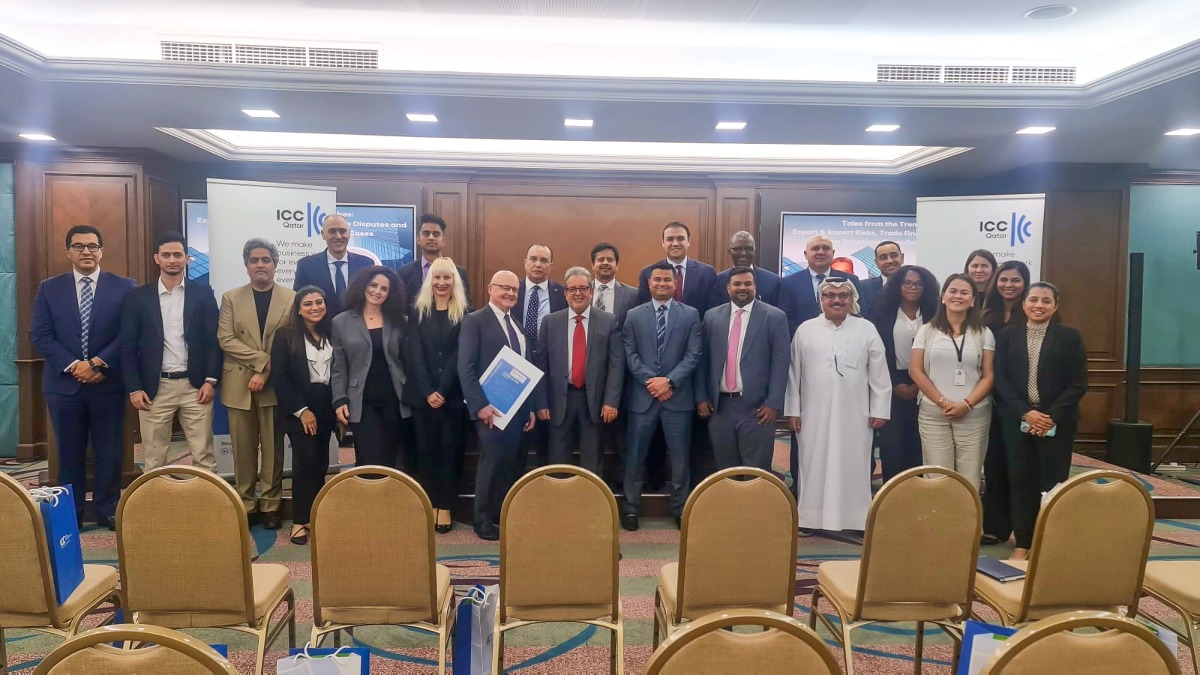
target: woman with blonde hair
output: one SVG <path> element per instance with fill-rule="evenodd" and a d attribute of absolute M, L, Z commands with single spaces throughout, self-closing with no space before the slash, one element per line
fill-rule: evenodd
<path fill-rule="evenodd" d="M 409 376 L 402 391 L 402 401 L 413 407 L 417 449 L 417 477 L 429 496 L 436 513 L 436 530 L 441 533 L 449 532 L 452 526 L 451 509 L 458 494 L 458 479 L 461 473 L 464 445 L 465 407 L 457 373 L 457 352 L 461 321 L 469 310 L 463 282 L 451 258 L 440 258 L 433 261 L 421 286 L 409 316 L 405 361 L 410 365 Z"/>

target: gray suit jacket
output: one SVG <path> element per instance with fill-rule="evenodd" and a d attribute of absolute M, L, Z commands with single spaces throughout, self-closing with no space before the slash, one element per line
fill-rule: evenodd
<path fill-rule="evenodd" d="M 334 353 L 331 375 L 331 387 L 335 409 L 344 403 L 349 405 L 351 423 L 359 423 L 362 409 L 363 390 L 372 361 L 373 351 L 370 335 L 360 311 L 348 310 L 335 317 L 332 322 L 332 342 Z M 385 321 L 383 328 L 383 336 L 388 367 L 398 399 L 401 394 L 406 377 L 401 351 L 404 330 Z M 401 402 L 400 409 L 402 418 L 411 417 L 411 408 Z"/>
<path fill-rule="evenodd" d="M 666 375 L 676 386 L 674 395 L 662 404 L 665 409 L 675 411 L 694 410 L 693 375 L 702 358 L 703 340 L 699 313 L 694 307 L 674 301 L 668 313 L 665 342 L 661 361 L 658 357 L 656 335 L 657 324 L 653 302 L 647 302 L 628 311 L 622 332 L 628 375 L 626 379 L 625 408 L 636 413 L 647 412 L 654 400 L 645 387 L 647 379 Z"/>
<path fill-rule="evenodd" d="M 762 301 L 756 301 L 752 307 L 741 351 L 740 370 L 742 381 L 742 392 L 748 403 L 756 407 L 764 405 L 782 413 L 789 372 L 790 346 L 786 313 Z M 701 365 L 702 373 L 696 377 L 696 402 L 709 402 L 716 411 L 720 401 L 720 386 L 725 370 L 733 308 L 732 303 L 725 303 L 709 310 L 704 316 L 703 327 L 706 356 Z"/>
<path fill-rule="evenodd" d="M 622 337 L 616 320 L 613 314 L 594 308 L 590 310 L 586 335 L 587 347 L 586 351 L 585 380 L 589 414 L 594 423 L 601 424 L 601 409 L 604 404 L 619 408 L 624 375 L 625 361 Z M 543 399 L 551 411 L 551 423 L 561 425 L 565 415 L 567 392 L 570 378 L 569 343 L 574 337 L 574 311 L 569 308 L 548 314 L 543 320 L 540 330 L 543 339 L 539 342 L 535 363 L 546 375 L 538 386 L 545 387 L 546 395 Z"/>
<path fill-rule="evenodd" d="M 616 318 L 618 326 L 623 326 L 627 312 L 631 309 L 639 304 L 638 299 L 638 292 L 637 288 L 622 283 L 614 279 L 612 283 L 611 304 L 606 311 L 612 313 Z"/>

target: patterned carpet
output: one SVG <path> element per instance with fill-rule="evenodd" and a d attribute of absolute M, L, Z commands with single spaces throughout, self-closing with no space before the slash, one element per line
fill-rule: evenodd
<path fill-rule="evenodd" d="M 622 533 L 621 587 L 626 629 L 625 663 L 628 673 L 641 673 L 650 653 L 654 585 L 661 566 L 677 559 L 679 534 L 670 520 L 644 519 L 641 531 Z M 570 623 L 517 629 L 507 636 L 506 671 L 526 673 L 606 673 L 609 636 L 599 629 Z M 432 672 L 436 657 L 436 641 L 429 636 L 398 628 L 366 628 L 355 631 L 354 643 L 371 649 L 373 674 Z M 439 536 L 438 560 L 451 568 L 456 586 L 496 582 L 499 546 L 477 539 L 467 525 L 457 524 L 454 532 Z M 855 666 L 862 673 L 912 673 L 913 626 L 883 625 L 856 631 Z M 312 617 L 309 548 L 293 546 L 287 539 L 286 529 L 276 532 L 255 528 L 252 533 L 261 561 L 286 564 L 291 571 L 291 585 L 298 597 L 298 634 L 302 642 L 308 634 Z M 811 588 L 815 584 L 817 567 L 822 561 L 858 558 L 861 548 L 847 540 L 819 536 L 801 539 L 797 563 L 795 616 L 807 621 Z M 1151 556 L 1155 560 L 1200 559 L 1200 521 L 1162 521 L 1157 522 Z M 46 652 L 58 645 L 58 639 L 16 629 L 5 634 L 12 672 L 29 672 Z M 250 637 L 231 631 L 189 631 L 211 643 L 229 643 L 232 659 L 242 673 L 253 672 L 254 643 Z M 116 565 L 115 534 L 87 525 L 82 535 L 86 561 L 93 563 Z M 951 655 L 950 641 L 943 634 L 928 633 L 925 652 L 926 673 L 948 673 Z M 266 672 L 275 673 L 274 662 L 286 655 L 285 636 L 272 646 Z M 1143 477 L 1149 487 L 1157 494 L 1184 488 L 1159 479 Z M 1160 617 L 1169 617 L 1156 602 L 1145 600 L 1141 610 Z M 1003 559 L 1011 547 L 1003 545 L 983 548 L 984 554 Z M 1096 462 L 1077 456 L 1076 472 L 1091 468 Z M 1196 672 L 1186 652 L 1180 662 L 1185 672 Z M 9 464 L 1 469 L 15 473 L 18 468 Z M 28 464 L 19 471 L 28 476 Z M 842 652 L 834 648 L 840 662 Z"/>

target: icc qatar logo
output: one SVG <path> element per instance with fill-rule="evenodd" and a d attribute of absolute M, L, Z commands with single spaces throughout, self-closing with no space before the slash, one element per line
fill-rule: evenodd
<path fill-rule="evenodd" d="M 319 206 L 310 203 L 306 203 L 306 209 L 283 209 L 277 210 L 276 218 L 285 228 L 298 229 L 304 228 L 307 223 L 308 237 L 320 236 L 323 224 L 328 214 L 324 213 Z"/>
<path fill-rule="evenodd" d="M 1033 238 L 1033 222 L 1027 215 L 1012 212 L 1009 220 L 987 221 L 980 221 L 979 230 L 987 239 L 999 239 L 1008 238 L 1010 247 L 1014 247 L 1018 244 L 1024 244 Z"/>

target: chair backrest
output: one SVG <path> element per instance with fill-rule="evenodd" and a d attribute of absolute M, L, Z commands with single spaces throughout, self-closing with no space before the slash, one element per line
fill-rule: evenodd
<path fill-rule="evenodd" d="M 225 480 L 205 470 L 188 466 L 164 466 L 138 477 L 122 495 L 117 510 L 117 544 L 122 588 L 127 600 L 126 611 L 245 613 L 247 623 L 254 623 L 253 585 L 250 566 L 252 551 L 245 510 L 237 493 Z"/>
<path fill-rule="evenodd" d="M 1123 472 L 1096 470 L 1075 476 L 1058 487 L 1042 507 L 1035 527 L 1022 606 L 1025 613 L 1034 608 L 1099 609 L 1116 606 L 1129 606 L 1131 614 L 1136 613 L 1153 529 L 1154 509 L 1150 495 L 1140 481 Z"/>
<path fill-rule="evenodd" d="M 50 569 L 49 552 L 39 505 L 22 485 L 4 473 L 0 473 L 0 571 L 0 614 L 44 615 L 47 623 L 57 625 L 57 606 L 53 578 Z"/>
<path fill-rule="evenodd" d="M 310 526 L 314 615 L 315 621 L 320 624 L 322 608 L 365 607 L 384 607 L 418 611 L 430 621 L 436 619 L 437 607 L 434 526 L 434 512 L 427 494 L 414 479 L 398 470 L 377 466 L 363 466 L 340 473 L 323 486 L 314 502 Z"/>
<path fill-rule="evenodd" d="M 710 614 L 685 624 L 662 643 L 652 655 L 645 671 L 646 675 L 712 675 L 732 673 L 822 673 L 837 674 L 841 671 L 834 656 L 815 631 L 791 617 L 765 610 L 732 610 Z M 737 626 L 759 626 L 768 630 L 744 633 L 722 630 Z"/>
<path fill-rule="evenodd" d="M 177 631 L 156 626 L 122 624 L 102 627 L 74 637 L 61 644 L 42 660 L 35 671 L 35 675 L 92 675 L 96 673 L 153 673 L 157 675 L 234 675 L 238 672 L 227 660 L 202 641 Z M 152 646 L 129 650 L 115 648 L 109 643 L 125 641 L 152 643 Z"/>
<path fill-rule="evenodd" d="M 599 477 L 587 470 L 569 465 L 549 465 L 528 473 L 515 483 L 504 499 L 501 514 L 500 564 L 500 620 L 506 620 L 509 607 L 534 608 L 561 607 L 606 607 L 614 622 L 619 620 L 619 511 L 613 494 Z"/>
<path fill-rule="evenodd" d="M 873 500 L 867 519 L 854 620 L 859 620 L 864 605 L 884 603 L 929 603 L 962 605 L 964 617 L 970 609 L 982 526 L 982 510 L 980 497 L 970 482 L 954 471 L 934 466 L 922 466 L 901 473 L 884 485 Z"/>
<path fill-rule="evenodd" d="M 748 467 L 735 467 L 714 473 L 699 484 L 686 502 L 681 523 L 679 570 L 675 623 L 705 614 L 713 608 L 792 606 L 795 594 L 795 568 L 797 544 L 798 512 L 794 497 L 781 480 L 767 471 Z"/>
<path fill-rule="evenodd" d="M 1181 671 L 1178 661 L 1162 641 L 1147 628 L 1136 621 L 1106 612 L 1082 611 L 1058 614 L 1028 625 L 1009 638 L 982 668 L 981 675 L 1036 673 L 1087 673 L 1091 675 L 1178 675 Z M 1081 628 L 1090 630 L 1085 633 L 1073 632 Z"/>

